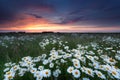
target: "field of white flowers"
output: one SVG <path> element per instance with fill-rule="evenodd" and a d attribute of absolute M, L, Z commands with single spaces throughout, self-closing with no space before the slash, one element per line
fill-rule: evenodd
<path fill-rule="evenodd" d="M 0 38 L 0 80 L 120 80 L 120 34 L 33 34 L 28 34 L 22 35 L 18 34 L 16 35 L 1 35 Z"/>

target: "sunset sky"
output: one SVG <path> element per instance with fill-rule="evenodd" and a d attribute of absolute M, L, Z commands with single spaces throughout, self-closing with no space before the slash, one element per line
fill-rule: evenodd
<path fill-rule="evenodd" d="M 18 31 L 35 32 L 49 31 L 60 32 L 120 32 L 120 0 L 0 0 L 0 32 Z"/>

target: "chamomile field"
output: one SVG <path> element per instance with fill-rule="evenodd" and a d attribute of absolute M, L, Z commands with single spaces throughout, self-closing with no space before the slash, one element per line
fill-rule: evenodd
<path fill-rule="evenodd" d="M 116 33 L 112 34 L 85 34 L 71 33 L 65 34 L 61 33 L 57 34 L 53 33 L 48 33 L 44 34 L 1 34 L 0 37 L 0 80 L 120 80 L 120 34 Z"/>

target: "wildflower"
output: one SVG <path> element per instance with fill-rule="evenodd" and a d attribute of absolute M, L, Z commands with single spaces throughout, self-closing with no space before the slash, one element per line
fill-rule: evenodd
<path fill-rule="evenodd" d="M 76 68 L 80 68 L 81 67 L 79 62 L 77 63 L 75 62 L 73 63 Z"/>
<path fill-rule="evenodd" d="M 93 77 L 94 75 L 94 71 L 92 69 L 84 67 L 81 68 L 82 72 L 84 72 L 89 75 Z"/>
<path fill-rule="evenodd" d="M 27 57 L 23 57 L 22 60 L 26 62 L 27 62 L 32 60 L 32 57 L 28 56 Z"/>
<path fill-rule="evenodd" d="M 86 58 L 84 57 L 80 57 L 80 61 L 83 61 L 81 62 L 86 63 Z"/>
<path fill-rule="evenodd" d="M 119 74 L 116 70 L 112 70 L 111 72 L 112 76 L 113 76 L 117 79 L 120 79 L 120 72 Z"/>
<path fill-rule="evenodd" d="M 52 55 L 51 58 L 51 60 L 55 60 L 59 57 L 56 55 Z"/>
<path fill-rule="evenodd" d="M 48 60 L 44 60 L 43 63 L 45 65 L 49 63 Z"/>
<path fill-rule="evenodd" d="M 77 59 L 72 59 L 72 62 L 75 63 L 79 63 L 79 60 Z"/>
<path fill-rule="evenodd" d="M 54 66 L 54 63 L 50 63 L 49 66 L 51 68 L 55 67 Z"/>
<path fill-rule="evenodd" d="M 15 74 L 15 72 L 9 71 L 7 72 L 6 72 L 5 76 L 5 80 L 10 80 L 14 78 Z"/>
<path fill-rule="evenodd" d="M 81 54 L 75 54 L 74 57 L 77 57 L 75 58 L 79 59 L 81 58 Z"/>
<path fill-rule="evenodd" d="M 80 76 L 80 71 L 76 69 L 72 71 L 72 75 L 76 78 L 79 78 Z"/>
<path fill-rule="evenodd" d="M 37 71 L 34 73 L 34 77 L 36 77 L 36 80 L 42 80 L 43 76 L 43 75 L 42 71 Z"/>
<path fill-rule="evenodd" d="M 94 59 L 98 60 L 100 58 L 98 56 L 94 56 Z"/>
<path fill-rule="evenodd" d="M 5 72 L 9 70 L 9 68 L 5 68 L 4 71 Z"/>
<path fill-rule="evenodd" d="M 94 68 L 98 69 L 99 67 L 99 63 L 97 62 L 93 62 L 93 64 Z"/>
<path fill-rule="evenodd" d="M 41 72 L 44 68 L 44 66 L 39 66 L 38 68 Z"/>
<path fill-rule="evenodd" d="M 37 76 L 36 80 L 42 80 L 43 78 L 43 76 Z"/>
<path fill-rule="evenodd" d="M 73 56 L 72 55 L 68 53 L 64 55 L 68 58 Z"/>
<path fill-rule="evenodd" d="M 42 54 L 42 59 L 45 59 L 47 55 L 46 54 Z"/>
<path fill-rule="evenodd" d="M 39 62 L 40 60 L 40 58 L 39 57 L 35 57 L 33 60 L 33 62 Z"/>
<path fill-rule="evenodd" d="M 90 51 L 86 54 L 94 55 L 95 53 L 92 51 Z"/>
<path fill-rule="evenodd" d="M 99 71 L 95 70 L 94 72 L 96 73 L 98 77 L 102 79 L 106 79 L 105 75 L 104 75 Z"/>
<path fill-rule="evenodd" d="M 15 71 L 19 69 L 20 68 L 19 65 L 15 65 L 13 68 Z"/>
<path fill-rule="evenodd" d="M 118 55 L 119 54 L 115 55 L 115 58 L 120 61 L 120 54 Z"/>
<path fill-rule="evenodd" d="M 57 71 L 60 75 L 61 74 L 61 70 L 60 69 L 56 69 L 56 73 Z"/>
<path fill-rule="evenodd" d="M 84 78 L 81 80 L 91 80 L 88 78 Z"/>
<path fill-rule="evenodd" d="M 105 65 L 99 65 L 99 69 L 105 71 L 104 66 Z"/>
<path fill-rule="evenodd" d="M 51 75 L 51 71 L 49 69 L 45 69 L 44 71 L 43 69 L 43 76 L 46 77 L 50 77 Z"/>
<path fill-rule="evenodd" d="M 64 49 L 68 50 L 69 48 L 69 46 L 65 46 Z"/>
<path fill-rule="evenodd" d="M 54 71 L 53 74 L 54 77 L 58 77 L 59 75 L 60 74 L 56 71 Z"/>
<path fill-rule="evenodd" d="M 107 64 L 108 65 L 104 65 L 104 69 L 109 72 L 110 72 L 111 68 L 111 66 Z"/>
<path fill-rule="evenodd" d="M 54 50 L 51 50 L 50 53 L 51 57 L 53 55 L 58 55 L 58 52 Z"/>
<path fill-rule="evenodd" d="M 35 68 L 31 68 L 30 71 L 32 73 L 34 73 L 38 70 Z"/>
<path fill-rule="evenodd" d="M 87 55 L 86 56 L 89 60 L 94 61 L 94 57 Z"/>
<path fill-rule="evenodd" d="M 80 65 L 80 61 L 77 59 L 72 59 L 72 60 L 74 67 L 78 68 L 82 67 Z"/>
<path fill-rule="evenodd" d="M 6 68 L 7 67 L 12 65 L 12 63 L 10 61 L 9 63 L 5 63 Z"/>
<path fill-rule="evenodd" d="M 112 65 L 114 65 L 118 62 L 114 59 L 112 58 L 106 58 L 103 60 Z"/>
<path fill-rule="evenodd" d="M 74 69 L 75 68 L 71 66 L 69 67 L 68 67 L 67 71 L 68 73 L 72 73 L 72 72 Z"/>
<path fill-rule="evenodd" d="M 106 55 L 101 55 L 100 57 L 103 59 L 107 59 L 109 57 Z"/>
<path fill-rule="evenodd" d="M 21 76 L 22 76 L 26 73 L 25 72 L 29 71 L 25 68 L 20 68 L 19 71 L 18 75 Z"/>
<path fill-rule="evenodd" d="M 59 60 L 62 62 L 60 63 L 65 63 L 68 62 L 63 59 Z"/>
<path fill-rule="evenodd" d="M 93 71 L 91 69 L 87 69 L 86 72 L 87 74 L 93 76 Z"/>

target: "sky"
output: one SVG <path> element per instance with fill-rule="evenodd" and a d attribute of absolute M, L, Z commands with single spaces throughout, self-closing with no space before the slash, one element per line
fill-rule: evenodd
<path fill-rule="evenodd" d="M 0 0 L 0 32 L 18 31 L 33 32 L 54 31 L 55 32 L 120 32 L 120 0 Z"/>

